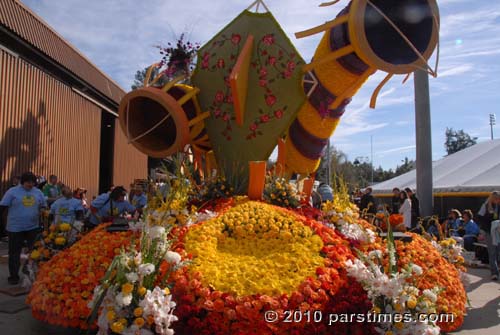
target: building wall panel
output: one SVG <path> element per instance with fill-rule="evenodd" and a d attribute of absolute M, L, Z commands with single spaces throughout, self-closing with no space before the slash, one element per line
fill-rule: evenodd
<path fill-rule="evenodd" d="M 127 139 L 120 126 L 117 118 L 115 121 L 115 137 L 113 171 L 114 169 L 113 182 L 114 185 L 121 185 L 128 189 L 130 184 L 136 179 L 144 179 L 148 177 L 147 164 L 147 156 L 136 149 L 133 145 L 129 144 Z"/>
<path fill-rule="evenodd" d="M 75 93 L 72 89 L 30 64 L 0 49 L 0 195 L 4 193 L 12 176 L 30 170 L 37 174 L 47 176 L 55 173 L 64 182 L 72 187 L 86 187 L 89 191 L 89 195 L 96 195 L 98 191 L 101 109 L 97 106 Z"/>
<path fill-rule="evenodd" d="M 0 0 L 0 23 L 51 58 L 107 96 L 118 104 L 125 93 L 112 79 L 102 72 L 91 62 L 74 47 L 70 43 L 66 41 L 56 32 L 41 18 L 18 0 Z"/>

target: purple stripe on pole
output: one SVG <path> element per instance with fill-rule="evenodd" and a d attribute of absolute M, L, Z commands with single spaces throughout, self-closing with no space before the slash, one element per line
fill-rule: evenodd
<path fill-rule="evenodd" d="M 328 139 L 319 138 L 309 133 L 300 123 L 298 119 L 295 120 L 290 127 L 289 132 L 289 137 L 292 142 L 293 146 L 305 157 L 314 160 L 321 158 L 323 154 L 324 149 L 327 145 Z"/>
<path fill-rule="evenodd" d="M 341 117 L 345 111 L 345 107 L 352 100 L 349 98 L 345 99 L 339 107 L 335 109 L 329 109 L 329 106 L 335 101 L 336 97 L 334 94 L 327 90 L 325 86 L 324 87 L 316 76 L 314 72 L 307 72 L 304 77 L 304 83 L 303 87 L 306 95 L 313 89 L 314 84 L 310 83 L 314 80 L 316 83 L 316 85 L 308 98 L 309 103 L 313 106 L 322 118 L 330 117 L 331 118 L 336 119 Z"/>
<path fill-rule="evenodd" d="M 335 26 L 330 30 L 330 50 L 335 51 L 351 44 L 348 32 L 348 27 L 347 23 Z M 356 75 L 360 75 L 364 73 L 369 68 L 367 64 L 362 61 L 354 52 L 353 52 L 345 56 L 341 57 L 336 61 L 340 64 L 348 71 Z"/>

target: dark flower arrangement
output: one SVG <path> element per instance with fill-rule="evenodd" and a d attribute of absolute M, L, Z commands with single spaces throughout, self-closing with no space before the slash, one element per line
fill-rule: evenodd
<path fill-rule="evenodd" d="M 185 40 L 185 35 L 183 32 L 176 42 L 168 42 L 166 47 L 162 46 L 155 46 L 159 49 L 162 56 L 159 67 L 162 68 L 166 68 L 161 72 L 169 78 L 172 78 L 178 75 L 185 74 L 189 74 L 194 68 L 195 64 L 195 60 L 197 53 L 200 48 L 200 43 L 195 43 Z"/>

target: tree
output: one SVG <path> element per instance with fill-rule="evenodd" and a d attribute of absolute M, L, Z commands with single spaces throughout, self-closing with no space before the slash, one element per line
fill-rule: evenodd
<path fill-rule="evenodd" d="M 138 70 L 135 75 L 133 84 L 132 84 L 130 89 L 135 90 L 144 86 L 143 84 L 149 67 L 147 67 L 142 70 Z M 168 79 L 164 77 L 166 76 L 162 76 L 155 84 L 155 85 L 162 86 L 166 84 Z M 154 68 L 151 73 L 150 80 L 151 80 L 157 76 L 159 72 L 159 68 Z"/>
<path fill-rule="evenodd" d="M 452 128 L 446 128 L 445 135 L 446 136 L 445 147 L 448 155 L 450 155 L 457 152 L 474 145 L 477 143 L 477 137 L 472 137 L 468 134 L 463 131 L 465 130 L 460 130 L 456 131 Z"/>
<path fill-rule="evenodd" d="M 410 171 L 416 168 L 416 162 L 413 160 L 411 160 L 407 157 L 406 156 L 404 160 L 402 160 L 402 163 L 404 164 L 397 166 L 395 172 L 394 177 L 397 176 L 401 175 Z"/>

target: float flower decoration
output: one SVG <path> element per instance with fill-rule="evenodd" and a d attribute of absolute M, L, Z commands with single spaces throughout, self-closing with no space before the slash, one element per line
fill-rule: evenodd
<path fill-rule="evenodd" d="M 120 249 L 130 244 L 133 231 L 108 233 L 106 229 L 108 225 L 102 224 L 83 237 L 79 242 L 66 249 L 61 251 L 42 264 L 27 299 L 27 303 L 31 306 L 33 316 L 42 321 L 55 325 L 67 327 L 78 327 L 84 329 L 88 327 L 86 320 L 89 315 L 90 311 L 87 305 L 92 297 L 92 293 L 115 256 L 120 253 Z"/>
<path fill-rule="evenodd" d="M 454 315 L 453 320 L 438 322 L 437 325 L 445 332 L 455 331 L 462 325 L 464 317 L 467 298 L 465 290 L 460 277 L 460 273 L 455 266 L 442 256 L 438 250 L 433 245 L 420 235 L 412 233 L 405 233 L 412 238 L 412 242 L 395 241 L 396 250 L 398 257 L 397 262 L 398 268 L 402 268 L 407 264 L 413 263 L 421 267 L 423 274 L 417 277 L 417 287 L 421 290 L 432 289 L 437 286 L 443 289 L 438 295 L 436 313 L 450 313 Z"/>
<path fill-rule="evenodd" d="M 221 199 L 226 199 L 231 198 L 234 194 L 234 188 L 227 179 L 223 176 L 212 176 L 205 181 L 203 187 L 200 191 L 201 199 L 204 201 L 211 201 Z"/>
<path fill-rule="evenodd" d="M 60 251 L 68 248 L 79 240 L 82 236 L 83 223 L 79 221 L 75 221 L 74 223 L 64 222 L 55 223 L 50 226 L 48 231 L 43 232 L 40 239 L 35 242 L 33 251 L 30 254 L 30 256 L 23 270 L 27 275 L 23 277 L 23 286 L 29 288 L 35 280 L 41 264 L 47 261 Z"/>
<path fill-rule="evenodd" d="M 176 75 L 182 74 L 189 75 L 194 68 L 194 61 L 197 53 L 200 48 L 200 44 L 186 41 L 184 32 L 174 43 L 168 42 L 166 46 L 156 46 L 160 51 L 162 58 L 160 62 L 160 68 L 164 67 L 163 74 L 167 76 L 167 78 L 171 79 Z"/>
<path fill-rule="evenodd" d="M 239 203 L 221 213 L 218 217 L 189 227 L 180 238 L 174 250 L 191 260 L 191 264 L 173 273 L 172 280 L 175 284 L 171 290 L 177 304 L 176 311 L 179 321 L 174 324 L 175 331 L 184 334 L 192 333 L 207 334 L 287 334 L 291 333 L 312 334 L 323 334 L 335 329 L 341 333 L 374 333 L 370 324 L 339 324 L 328 326 L 326 321 L 318 323 L 308 322 L 304 316 L 300 322 L 284 323 L 286 316 L 283 311 L 294 310 L 305 313 L 317 310 L 327 313 L 331 311 L 349 311 L 366 313 L 371 307 L 366 294 L 358 284 L 349 284 L 344 266 L 345 260 L 355 258 L 349 247 L 349 243 L 333 230 L 316 221 L 305 218 L 285 209 L 271 205 L 242 199 Z M 276 323 L 266 323 L 264 313 L 269 310 L 278 311 Z"/>
<path fill-rule="evenodd" d="M 448 238 L 437 242 L 433 240 L 431 243 L 448 262 L 454 265 L 459 272 L 466 272 L 466 269 L 464 265 L 465 261 L 463 255 L 464 249 L 456 240 L 452 238 Z"/>
<path fill-rule="evenodd" d="M 300 205 L 301 199 L 297 189 L 296 185 L 290 182 L 285 178 L 274 175 L 268 174 L 266 177 L 266 181 L 264 189 L 264 200 L 268 203 L 278 206 L 288 208 L 296 208 Z"/>
<path fill-rule="evenodd" d="M 359 209 L 354 204 L 340 200 L 336 197 L 333 201 L 328 201 L 323 204 L 322 208 L 324 215 L 325 224 L 329 227 L 337 230 L 348 239 L 355 243 L 362 244 L 369 244 L 375 242 L 376 236 L 375 227 L 363 220 L 359 216 Z"/>
<path fill-rule="evenodd" d="M 377 221 L 379 214 L 381 218 L 380 221 L 379 219 L 380 224 L 379 226 L 382 231 L 387 232 L 387 228 L 389 223 L 393 231 L 405 232 L 406 228 L 403 223 L 404 219 L 403 215 L 399 214 L 390 214 L 390 216 L 388 212 L 384 212 L 382 213 L 377 213 L 376 215 L 376 219 Z"/>
<path fill-rule="evenodd" d="M 376 331 L 380 334 L 423 335 L 440 334 L 440 328 L 432 321 L 419 319 L 418 315 L 437 313 L 437 298 L 442 289 L 436 285 L 431 289 L 422 290 L 418 288 L 418 279 L 423 273 L 422 267 L 410 262 L 398 270 L 397 265 L 397 254 L 391 228 L 389 227 L 386 252 L 379 250 L 374 250 L 366 255 L 358 251 L 359 259 L 347 260 L 345 264 L 349 275 L 359 281 L 363 287 L 367 291 L 373 305 L 373 310 L 377 324 Z M 384 316 L 380 317 L 382 312 Z"/>
<path fill-rule="evenodd" d="M 120 334 L 172 334 L 172 323 L 178 319 L 173 313 L 175 304 L 170 293 L 171 285 L 164 280 L 158 284 L 156 280 L 161 267 L 167 268 L 169 272 L 176 271 L 185 264 L 178 253 L 170 250 L 172 242 L 169 235 L 174 226 L 169 220 L 165 221 L 157 220 L 156 215 L 158 210 L 148 216 L 143 226 L 139 251 L 132 246 L 127 251 L 123 250 L 112 262 L 99 286 L 95 287 L 93 299 L 89 304 L 92 311 L 89 323 L 93 324 L 98 315 L 99 334 L 103 335 L 111 333 Z M 168 278 L 170 274 L 166 274 L 164 279 Z"/>

